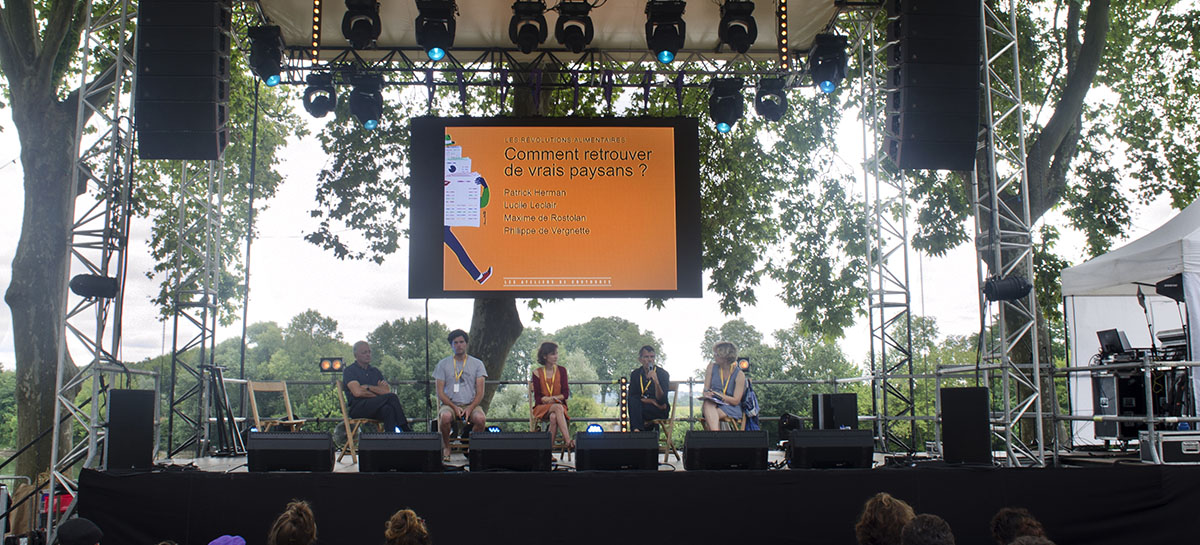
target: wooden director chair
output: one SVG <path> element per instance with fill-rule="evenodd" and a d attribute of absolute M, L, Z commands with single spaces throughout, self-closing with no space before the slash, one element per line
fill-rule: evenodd
<path fill-rule="evenodd" d="M 384 425 L 382 420 L 366 418 L 349 418 L 343 383 L 340 379 L 336 381 L 335 387 L 343 419 L 344 428 L 346 432 L 346 440 L 337 459 L 339 463 L 348 452 L 351 455 L 353 463 L 357 463 L 357 447 L 356 436 L 359 434 L 361 426 L 365 424 L 374 424 L 379 432 L 384 432 Z"/>
<path fill-rule="evenodd" d="M 663 462 L 667 463 L 671 455 L 675 456 L 677 461 L 681 460 L 678 450 L 675 446 L 672 435 L 673 433 L 677 403 L 677 399 L 680 382 L 676 381 L 669 381 L 668 386 L 668 392 L 669 402 L 671 406 L 669 417 L 665 419 L 654 419 L 645 421 L 646 424 L 653 424 L 658 426 L 663 432 L 665 443 L 659 450 L 664 455 Z"/>
<path fill-rule="evenodd" d="M 548 419 L 536 420 L 533 413 L 533 409 L 535 404 L 534 388 L 534 384 L 531 379 L 527 384 L 527 395 L 529 411 L 529 427 L 530 431 L 535 431 L 542 430 L 542 425 L 548 425 Z M 552 453 L 558 453 L 560 462 L 564 459 L 571 460 L 571 454 L 562 439 L 556 435 L 553 439 L 552 449 Z"/>
<path fill-rule="evenodd" d="M 246 380 L 246 387 L 250 403 L 252 415 L 255 427 L 261 431 L 269 431 L 274 427 L 285 428 L 289 431 L 299 431 L 303 426 L 306 419 L 298 419 L 294 417 L 286 382 L 282 381 L 258 381 Z M 265 392 L 280 393 L 284 402 L 286 418 L 261 418 L 256 398 L 257 392 Z"/>

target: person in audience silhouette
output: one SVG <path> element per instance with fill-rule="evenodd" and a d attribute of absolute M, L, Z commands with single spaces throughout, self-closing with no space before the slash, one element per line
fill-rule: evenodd
<path fill-rule="evenodd" d="M 410 509 L 401 509 L 391 516 L 385 526 L 385 540 L 387 545 L 428 545 L 432 542 L 431 537 L 423 519 Z"/>
<path fill-rule="evenodd" d="M 364 341 L 358 341 L 353 346 L 355 362 L 343 369 L 343 384 L 347 394 L 348 405 L 348 417 L 353 418 L 369 418 L 382 420 L 388 433 L 400 430 L 407 432 L 412 431 L 398 397 L 392 391 L 378 368 L 371 366 L 372 353 L 370 345 Z"/>
<path fill-rule="evenodd" d="M 916 516 L 913 509 L 905 502 L 892 496 L 885 492 L 881 492 L 867 500 L 855 528 L 856 539 L 859 545 L 900 545 L 902 529 Z"/>
<path fill-rule="evenodd" d="M 1006 507 L 999 510 L 991 520 L 991 532 L 998 545 L 1008 545 L 1021 536 L 1028 536 L 1047 537 L 1041 524 L 1027 509 L 1018 507 Z"/>
<path fill-rule="evenodd" d="M 568 450 L 574 450 L 574 440 L 569 436 L 567 400 L 570 396 L 567 369 L 558 364 L 558 344 L 546 340 L 538 348 L 537 359 L 542 368 L 533 370 L 532 383 L 534 402 L 531 412 L 535 421 L 549 420 L 549 431 L 552 441 L 556 432 L 560 434 L 564 444 Z"/>
<path fill-rule="evenodd" d="M 58 526 L 56 542 L 60 545 L 98 545 L 104 534 L 99 527 L 89 519 L 81 517 L 77 517 L 64 521 Z"/>
<path fill-rule="evenodd" d="M 316 541 L 318 533 L 314 515 L 310 506 L 306 501 L 294 500 L 287 504 L 284 512 L 280 514 L 273 524 L 268 535 L 267 545 L 310 545 Z"/>
<path fill-rule="evenodd" d="M 930 514 L 921 514 L 914 517 L 909 523 L 903 527 L 901 545 L 955 545 L 955 540 L 949 524 L 939 516 Z"/>
<path fill-rule="evenodd" d="M 737 348 L 732 342 L 722 341 L 715 344 L 713 348 L 714 362 L 707 368 L 704 383 L 706 387 L 702 409 L 705 430 L 720 431 L 720 417 L 726 416 L 739 421 L 743 416 L 741 405 L 746 386 L 746 378 L 735 363 L 737 356 Z"/>
<path fill-rule="evenodd" d="M 1046 537 L 1040 536 L 1032 536 L 1028 535 L 1019 537 L 1012 541 L 1009 545 L 1055 545 L 1055 543 Z"/>

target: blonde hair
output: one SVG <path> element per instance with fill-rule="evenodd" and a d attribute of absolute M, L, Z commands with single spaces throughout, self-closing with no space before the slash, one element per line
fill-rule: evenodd
<path fill-rule="evenodd" d="M 902 528 L 915 517 L 914 511 L 907 503 L 884 492 L 880 492 L 867 501 L 855 527 L 856 539 L 860 545 L 900 545 Z"/>
<path fill-rule="evenodd" d="M 738 355 L 737 348 L 732 342 L 724 341 L 719 341 L 714 346 L 714 355 L 717 359 L 732 361 L 736 360 Z"/>
<path fill-rule="evenodd" d="M 385 525 L 385 540 L 388 545 L 429 545 L 432 540 L 423 520 L 412 509 L 401 509 L 391 516 Z"/>
<path fill-rule="evenodd" d="M 305 501 L 293 499 L 275 521 L 268 535 L 268 545 L 309 545 L 317 540 L 317 528 L 314 515 L 309 504 Z"/>

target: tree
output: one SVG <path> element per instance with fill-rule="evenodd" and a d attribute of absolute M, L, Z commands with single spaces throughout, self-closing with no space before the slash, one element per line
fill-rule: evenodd
<path fill-rule="evenodd" d="M 615 381 L 638 365 L 637 358 L 640 347 L 645 345 L 660 346 L 661 342 L 650 331 L 642 332 L 637 324 L 618 317 L 596 317 L 582 324 L 564 327 L 556 332 L 553 337 L 563 352 L 580 351 L 595 370 L 598 378 L 594 380 Z M 603 395 L 607 395 L 609 386 L 601 389 Z"/>

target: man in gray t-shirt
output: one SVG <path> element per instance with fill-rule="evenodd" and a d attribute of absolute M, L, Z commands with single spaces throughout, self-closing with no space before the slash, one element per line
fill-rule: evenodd
<path fill-rule="evenodd" d="M 434 370 L 435 388 L 440 404 L 438 415 L 438 428 L 442 434 L 443 456 L 448 457 L 450 453 L 449 444 L 449 436 L 453 421 L 458 420 L 472 425 L 472 431 L 479 432 L 486 430 L 486 416 L 479 404 L 483 397 L 485 380 L 487 372 L 481 360 L 467 355 L 468 337 L 467 333 L 459 328 L 449 333 L 447 340 L 453 348 L 454 355 L 440 360 Z"/>

